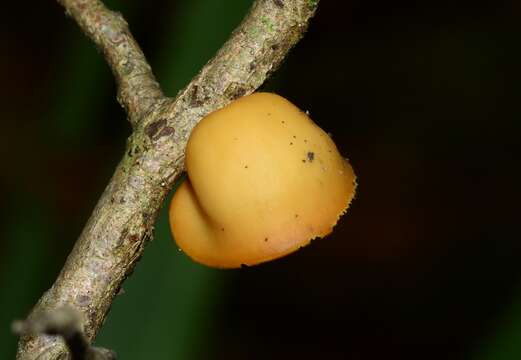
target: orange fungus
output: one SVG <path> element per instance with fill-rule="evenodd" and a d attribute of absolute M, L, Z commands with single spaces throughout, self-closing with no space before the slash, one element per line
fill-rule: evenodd
<path fill-rule="evenodd" d="M 236 100 L 225 107 L 206 116 L 193 130 L 186 149 L 186 168 L 188 176 L 175 193 L 170 206 L 170 222 L 172 233 L 179 247 L 194 260 L 209 266 L 224 268 L 231 268 L 256 264 L 284 256 L 308 244 L 312 239 L 328 235 L 349 206 L 355 192 L 356 179 L 351 165 L 341 156 L 331 138 L 304 113 L 284 98 L 270 93 L 255 93 Z"/>

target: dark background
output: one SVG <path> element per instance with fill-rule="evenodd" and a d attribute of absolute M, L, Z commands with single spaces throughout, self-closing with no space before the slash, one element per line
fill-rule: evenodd
<path fill-rule="evenodd" d="M 359 179 L 359 195 L 333 234 L 284 259 L 256 267 L 230 271 L 212 270 L 191 262 L 171 241 L 164 211 L 157 225 L 156 235 L 132 277 L 124 284 L 125 294 L 117 298 L 96 343 L 116 350 L 122 359 L 384 359 L 457 359 L 496 360 L 521 358 L 521 273 L 519 235 L 520 169 L 519 156 L 521 65 L 521 5 L 516 1 L 382 0 L 322 1 L 304 40 L 294 49 L 283 66 L 263 88 L 285 96 L 304 110 L 324 129 L 332 134 L 341 152 L 351 160 Z M 24 317 L 38 298 L 52 283 L 123 152 L 129 126 L 115 99 L 115 85 L 102 57 L 54 1 L 6 2 L 1 13 L 0 102 L 0 359 L 13 358 L 16 340 L 8 331 L 11 320 Z M 221 45 L 252 3 L 248 0 L 112 1 L 106 3 L 124 14 L 167 94 L 174 96 Z"/>

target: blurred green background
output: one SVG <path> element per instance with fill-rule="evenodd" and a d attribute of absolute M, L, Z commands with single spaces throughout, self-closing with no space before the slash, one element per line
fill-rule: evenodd
<path fill-rule="evenodd" d="M 349 157 L 359 178 L 359 194 L 350 211 L 332 235 L 284 259 L 256 267 L 230 271 L 212 270 L 191 262 L 171 241 L 164 211 L 157 224 L 155 238 L 115 302 L 96 343 L 115 350 L 122 359 L 347 359 L 447 359 L 510 360 L 521 358 L 521 250 L 519 232 L 520 134 L 521 53 L 519 49 L 521 7 L 514 1 L 355 0 L 338 2 L 324 0 L 305 38 L 263 89 L 279 93 L 310 113 L 312 118 L 332 136 L 342 153 Z M 55 2 L 7 3 L 2 14 L 1 98 L 0 243 L 0 359 L 14 358 L 16 339 L 9 330 L 11 320 L 24 317 L 43 292 L 51 285 L 123 152 L 129 126 L 115 99 L 115 88 L 110 72 L 99 53 Z M 218 49 L 249 8 L 252 0 L 176 0 L 133 1 L 111 0 L 105 3 L 124 14 L 166 93 L 174 96 Z"/>

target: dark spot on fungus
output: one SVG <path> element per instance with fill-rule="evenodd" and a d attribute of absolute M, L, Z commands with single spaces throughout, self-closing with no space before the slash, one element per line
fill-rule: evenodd
<path fill-rule="evenodd" d="M 298 218 L 299 215 L 297 214 L 295 214 L 295 218 Z"/>
<path fill-rule="evenodd" d="M 246 169 L 249 167 L 247 165 L 243 167 Z"/>
<path fill-rule="evenodd" d="M 153 122 L 149 124 L 145 127 L 145 132 L 148 137 L 152 139 L 159 133 L 166 124 L 167 120 L 165 119 L 160 119 L 160 120 Z"/>
<path fill-rule="evenodd" d="M 293 145 L 293 141 L 292 143 L 291 141 L 289 145 Z"/>
<path fill-rule="evenodd" d="M 307 143 L 307 139 L 304 139 L 304 143 Z"/>
<path fill-rule="evenodd" d="M 267 116 L 271 116 L 271 113 L 269 112 L 268 111 Z"/>
<path fill-rule="evenodd" d="M 294 135 L 293 134 L 293 138 L 296 139 L 296 136 Z"/>
<path fill-rule="evenodd" d="M 221 228 L 221 231 L 224 231 L 224 228 Z"/>
<path fill-rule="evenodd" d="M 264 240 L 266 243 L 268 240 L 267 236 Z"/>
<path fill-rule="evenodd" d="M 284 4 L 282 0 L 273 0 L 273 1 L 276 6 L 280 8 L 284 8 Z"/>
<path fill-rule="evenodd" d="M 314 152 L 308 152 L 307 155 L 308 160 L 311 162 L 314 160 Z"/>
<path fill-rule="evenodd" d="M 305 163 L 307 161 L 304 159 L 302 159 L 302 162 Z"/>
<path fill-rule="evenodd" d="M 281 123 L 284 124 L 285 124 L 285 121 L 282 120 Z"/>

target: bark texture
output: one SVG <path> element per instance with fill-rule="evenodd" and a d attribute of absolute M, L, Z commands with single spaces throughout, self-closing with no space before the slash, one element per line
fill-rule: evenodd
<path fill-rule="evenodd" d="M 118 100 L 128 114 L 130 122 L 134 125 L 144 116 L 146 112 L 155 102 L 163 97 L 160 87 L 155 79 L 142 51 L 130 32 L 123 16 L 106 8 L 99 0 L 57 0 L 66 10 L 67 14 L 73 18 L 84 32 L 102 52 L 112 71 L 118 84 Z"/>
<path fill-rule="evenodd" d="M 88 341 L 92 341 L 100 328 L 121 285 L 133 270 L 153 232 L 153 226 L 165 198 L 177 178 L 184 169 L 184 151 L 190 132 L 200 119 L 237 98 L 255 91 L 278 66 L 288 52 L 303 35 L 318 5 L 318 0 L 256 0 L 250 11 L 225 44 L 190 83 L 175 99 L 164 97 L 142 52 L 130 33 L 126 23 L 120 15 L 109 10 L 98 0 L 58 0 L 91 40 L 101 49 L 118 82 L 118 99 L 125 109 L 134 128 L 123 157 L 54 284 L 42 297 L 34 308 L 29 318 L 67 306 L 77 309 L 82 317 L 84 335 Z M 21 337 L 17 359 L 61 359 L 68 353 L 61 337 L 42 335 Z"/>

